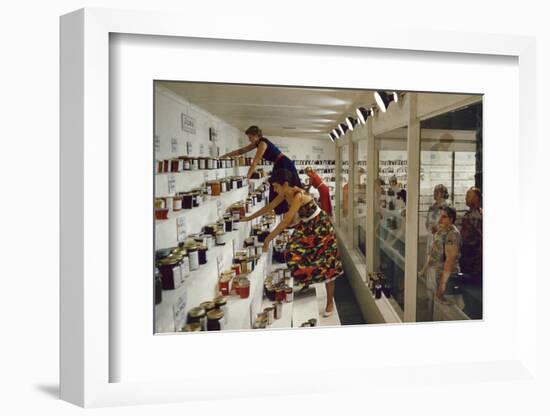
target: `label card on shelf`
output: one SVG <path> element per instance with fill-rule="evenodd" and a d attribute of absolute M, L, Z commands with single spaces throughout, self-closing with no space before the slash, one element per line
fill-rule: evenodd
<path fill-rule="evenodd" d="M 171 152 L 177 154 L 178 152 L 178 142 L 177 138 L 172 137 L 171 140 Z"/>
<path fill-rule="evenodd" d="M 179 297 L 173 305 L 174 325 L 174 329 L 176 332 L 181 330 L 184 325 L 186 321 L 186 311 L 187 297 L 185 293 L 180 297 Z"/>
<path fill-rule="evenodd" d="M 217 211 L 218 217 L 219 218 L 223 217 L 224 211 L 222 201 L 218 199 L 216 202 L 217 207 Z"/>
<path fill-rule="evenodd" d="M 180 242 L 184 241 L 187 235 L 187 222 L 185 217 L 177 217 L 176 221 L 177 235 L 177 241 Z"/>
<path fill-rule="evenodd" d="M 221 253 L 217 255 L 216 259 L 217 263 L 218 275 L 219 277 L 220 275 L 223 270 L 223 257 Z"/>
<path fill-rule="evenodd" d="M 176 179 L 174 175 L 172 174 L 171 173 L 168 177 L 167 182 L 168 180 L 168 193 L 171 194 L 175 194 L 176 190 Z"/>

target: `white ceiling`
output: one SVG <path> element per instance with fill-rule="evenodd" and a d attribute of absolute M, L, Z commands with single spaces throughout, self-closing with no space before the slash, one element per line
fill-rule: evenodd
<path fill-rule="evenodd" d="M 327 134 L 349 115 L 356 117 L 355 109 L 359 106 L 369 107 L 374 104 L 373 91 L 355 90 L 242 85 L 177 82 L 159 82 L 164 86 L 193 104 L 207 111 L 244 132 L 250 125 L 258 125 L 266 137 L 272 136 L 323 139 L 328 139 Z"/>

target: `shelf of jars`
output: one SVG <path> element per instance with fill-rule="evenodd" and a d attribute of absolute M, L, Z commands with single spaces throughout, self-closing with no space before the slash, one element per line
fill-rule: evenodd
<path fill-rule="evenodd" d="M 262 242 L 275 222 L 275 215 L 269 215 L 260 221 L 248 222 L 239 222 L 232 214 L 225 216 L 223 221 L 204 227 L 204 234 L 189 236 L 176 247 L 164 250 L 157 250 L 157 259 L 158 273 L 155 279 L 155 332 L 167 332 L 226 329 L 246 329 L 251 327 L 251 322 L 261 305 L 267 255 L 262 255 Z M 263 207 L 263 203 L 246 212 L 250 215 Z M 200 322 L 200 330 L 194 324 Z"/>

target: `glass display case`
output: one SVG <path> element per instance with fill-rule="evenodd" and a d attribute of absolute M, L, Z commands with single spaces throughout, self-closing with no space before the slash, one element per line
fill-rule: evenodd
<path fill-rule="evenodd" d="M 366 257 L 366 253 L 367 201 L 367 140 L 361 140 L 353 144 L 353 150 L 354 160 L 353 167 L 354 177 L 353 210 L 354 214 L 353 221 L 354 226 L 353 239 L 353 245 L 357 252 L 361 253 L 362 257 Z"/>

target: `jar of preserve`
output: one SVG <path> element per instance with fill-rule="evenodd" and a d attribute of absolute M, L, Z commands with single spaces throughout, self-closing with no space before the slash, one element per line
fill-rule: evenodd
<path fill-rule="evenodd" d="M 164 160 L 163 161 L 163 172 L 168 173 L 166 172 L 170 172 L 170 160 L 166 159 Z"/>
<path fill-rule="evenodd" d="M 224 235 L 225 235 L 224 231 L 220 230 L 219 229 L 216 233 L 216 244 L 219 245 L 223 245 L 224 243 Z"/>
<path fill-rule="evenodd" d="M 221 310 L 224 314 L 222 321 L 225 325 L 228 321 L 228 311 L 227 300 L 225 296 L 216 296 L 218 297 L 214 298 L 215 308 Z"/>
<path fill-rule="evenodd" d="M 221 179 L 223 180 L 220 180 L 220 192 L 223 193 L 227 192 L 227 181 L 225 179 Z"/>
<path fill-rule="evenodd" d="M 234 265 L 233 263 L 231 267 L 237 276 L 241 274 L 241 269 L 240 264 L 235 263 Z"/>
<path fill-rule="evenodd" d="M 239 295 L 241 299 L 245 299 L 249 297 L 250 291 L 250 280 L 246 277 L 240 277 L 238 280 Z"/>
<path fill-rule="evenodd" d="M 266 283 L 266 284 L 264 287 L 266 297 L 271 301 L 275 301 L 275 290 L 272 284 L 270 283 Z"/>
<path fill-rule="evenodd" d="M 224 318 L 224 312 L 221 310 L 217 309 L 213 309 L 207 313 L 207 330 L 210 331 L 218 331 L 223 329 L 223 323 L 222 319 Z"/>
<path fill-rule="evenodd" d="M 183 250 L 180 254 L 181 258 L 180 265 L 181 272 L 182 282 L 186 280 L 189 277 L 190 273 L 189 257 L 187 253 L 187 250 Z"/>
<path fill-rule="evenodd" d="M 192 209 L 193 207 L 193 194 L 189 192 L 182 194 L 182 205 L 183 209 Z"/>
<path fill-rule="evenodd" d="M 210 158 L 207 158 L 206 161 L 206 168 L 210 170 L 214 169 L 214 159 Z M 216 165 L 217 167 L 217 163 L 216 161 Z"/>
<path fill-rule="evenodd" d="M 275 308 L 273 307 L 266 307 L 263 312 L 266 314 L 267 318 L 267 324 L 269 325 L 273 324 L 274 318 Z"/>
<path fill-rule="evenodd" d="M 199 207 L 200 205 L 201 194 L 199 191 L 195 190 L 193 192 L 192 190 L 193 203 L 193 207 Z"/>
<path fill-rule="evenodd" d="M 155 209 L 155 218 L 158 220 L 163 220 L 168 219 L 168 214 L 169 210 L 166 208 Z"/>
<path fill-rule="evenodd" d="M 185 157 L 183 159 L 182 157 L 183 166 L 183 170 L 187 170 L 187 171 L 191 169 L 191 166 L 189 158 Z"/>
<path fill-rule="evenodd" d="M 183 198 L 181 195 L 177 195 L 173 197 L 173 209 L 174 211 L 178 211 L 182 209 L 183 205 Z"/>
<path fill-rule="evenodd" d="M 206 168 L 206 159 L 201 157 L 202 158 L 198 158 L 198 169 L 201 170 L 207 169 Z"/>
<path fill-rule="evenodd" d="M 162 277 L 162 288 L 165 290 L 172 290 L 178 288 L 181 284 L 182 279 L 181 274 L 180 263 L 178 259 L 173 257 L 167 257 L 160 260 L 158 264 L 159 270 Z"/>
<path fill-rule="evenodd" d="M 284 302 L 286 298 L 286 294 L 284 288 L 280 287 L 279 286 L 276 290 L 276 294 L 275 298 L 277 302 Z"/>
<path fill-rule="evenodd" d="M 233 223 L 233 230 L 238 230 L 239 228 L 239 226 L 240 220 L 235 220 L 234 218 Z"/>
<path fill-rule="evenodd" d="M 172 159 L 170 162 L 170 172 L 179 172 L 179 159 Z"/>
<path fill-rule="evenodd" d="M 219 181 L 214 181 L 210 183 L 211 193 L 212 196 L 219 196 L 221 192 L 221 188 L 220 183 Z"/>
<path fill-rule="evenodd" d="M 188 313 L 187 322 L 188 324 L 195 323 L 200 323 L 203 331 L 207 330 L 206 329 L 206 311 L 201 307 L 195 307 L 191 309 L 190 309 Z"/>
<path fill-rule="evenodd" d="M 156 198 L 154 204 L 155 209 L 162 209 L 166 207 L 165 204 L 165 199 L 161 198 Z"/>
<path fill-rule="evenodd" d="M 156 164 L 156 173 L 163 173 L 163 161 L 158 161 L 157 159 Z"/>
<path fill-rule="evenodd" d="M 198 249 L 197 245 L 191 245 L 187 248 L 187 252 L 189 257 L 189 267 L 191 271 L 197 270 L 199 267 L 199 256 Z"/>
<path fill-rule="evenodd" d="M 233 231 L 233 221 L 232 217 L 231 217 L 224 215 L 225 229 L 226 232 L 230 232 Z"/>
<path fill-rule="evenodd" d="M 236 177 L 232 177 L 231 180 L 231 185 L 232 189 L 236 189 L 239 188 L 238 185 L 238 179 Z"/>
<path fill-rule="evenodd" d="M 208 312 L 215 309 L 215 303 L 212 301 L 205 301 L 201 303 L 200 304 L 199 306 L 204 309 L 207 314 L 208 314 Z"/>
<path fill-rule="evenodd" d="M 288 302 L 292 302 L 293 300 L 293 288 L 291 287 L 286 286 L 284 289 L 285 293 L 285 301 Z"/>
<path fill-rule="evenodd" d="M 214 238 L 212 235 L 208 234 L 202 234 L 201 236 L 203 239 L 203 244 L 209 249 L 213 247 L 214 242 Z"/>
<path fill-rule="evenodd" d="M 196 322 L 192 323 L 188 323 L 182 327 L 182 332 L 196 332 L 203 331 L 202 324 L 199 322 Z"/>
<path fill-rule="evenodd" d="M 208 247 L 205 245 L 200 245 L 198 246 L 199 260 L 199 264 L 202 265 L 207 263 L 207 255 Z"/>
<path fill-rule="evenodd" d="M 162 301 L 162 280 L 161 275 L 158 269 L 159 268 L 155 268 L 155 276 L 154 281 L 155 285 L 154 287 L 155 301 L 155 305 L 160 304 Z"/>
<path fill-rule="evenodd" d="M 230 286 L 232 278 L 232 273 L 230 272 L 223 272 L 218 283 L 218 289 L 222 295 L 226 296 L 230 294 Z"/>

